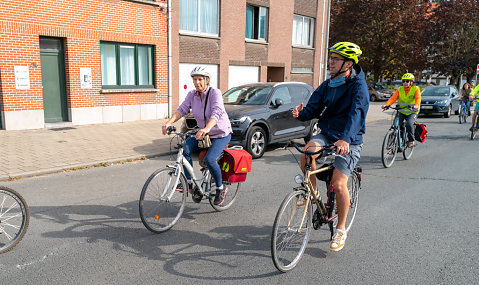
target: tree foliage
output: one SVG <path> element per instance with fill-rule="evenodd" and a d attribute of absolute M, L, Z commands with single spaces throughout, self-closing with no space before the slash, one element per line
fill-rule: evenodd
<path fill-rule="evenodd" d="M 434 7 L 431 12 L 430 23 L 430 43 L 428 51 L 429 57 L 428 65 L 434 73 L 438 73 L 451 76 L 451 84 L 457 83 L 461 74 L 464 74 L 469 82 L 475 74 L 476 70 L 476 66 L 479 62 L 479 5 L 476 0 L 462 0 L 460 1 L 438 1 L 438 5 Z"/>
<path fill-rule="evenodd" d="M 359 45 L 363 52 L 360 63 L 367 73 L 371 73 L 376 81 L 384 76 L 390 79 L 408 72 L 421 71 L 426 67 L 426 36 L 427 12 L 430 5 L 428 1 L 419 0 L 333 0 L 331 10 L 330 44 L 340 41 L 350 41 Z"/>

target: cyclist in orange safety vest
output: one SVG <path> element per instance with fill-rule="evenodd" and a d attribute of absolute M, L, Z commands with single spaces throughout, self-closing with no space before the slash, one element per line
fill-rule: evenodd
<path fill-rule="evenodd" d="M 419 112 L 421 101 L 421 97 L 420 88 L 414 85 L 414 75 L 410 73 L 407 73 L 402 76 L 402 80 L 403 86 L 400 86 L 386 103 L 382 107 L 382 109 L 385 109 L 392 104 L 397 101 L 400 106 L 413 105 L 415 106 L 412 108 L 406 108 L 402 109 L 399 113 L 399 119 L 400 127 L 404 126 L 404 119 L 406 123 L 407 143 L 408 147 L 414 147 L 414 123 L 416 120 Z"/>

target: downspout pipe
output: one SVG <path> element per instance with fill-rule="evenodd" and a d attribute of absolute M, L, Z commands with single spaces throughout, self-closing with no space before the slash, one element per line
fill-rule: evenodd
<path fill-rule="evenodd" d="M 172 117 L 172 46 L 171 41 L 172 43 L 172 39 L 171 8 L 171 0 L 168 0 L 167 15 L 167 21 L 168 25 L 167 29 L 168 45 L 168 117 Z"/>
<path fill-rule="evenodd" d="M 328 57 L 328 55 L 329 37 L 330 21 L 331 1 L 332 0 L 328 0 L 327 16 L 326 29 L 326 36 L 324 50 L 325 50 L 324 59 L 324 65 L 323 80 L 324 82 L 327 78 Z M 320 84 L 322 83 L 321 81 Z"/>

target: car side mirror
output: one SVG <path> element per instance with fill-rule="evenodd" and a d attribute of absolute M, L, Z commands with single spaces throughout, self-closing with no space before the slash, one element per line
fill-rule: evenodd
<path fill-rule="evenodd" d="M 279 98 L 276 98 L 274 101 L 273 105 L 274 107 L 278 107 L 284 104 L 283 100 Z"/>

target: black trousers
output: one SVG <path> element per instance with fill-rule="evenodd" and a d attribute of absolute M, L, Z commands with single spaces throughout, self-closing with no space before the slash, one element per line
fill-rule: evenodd
<path fill-rule="evenodd" d="M 399 113 L 399 126 L 402 128 L 404 124 L 404 120 L 406 123 L 405 122 L 407 137 L 407 142 L 415 141 L 414 140 L 414 122 L 415 122 L 417 118 L 417 114 L 403 115 L 405 114 Z"/>

